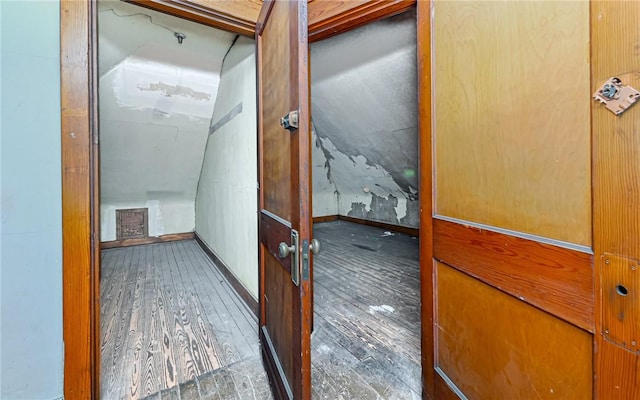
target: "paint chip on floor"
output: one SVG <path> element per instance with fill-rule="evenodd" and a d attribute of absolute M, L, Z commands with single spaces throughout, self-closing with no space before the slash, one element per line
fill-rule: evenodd
<path fill-rule="evenodd" d="M 370 314 L 374 314 L 377 312 L 388 314 L 392 313 L 396 310 L 394 308 L 388 305 L 381 305 L 379 306 L 369 306 L 369 312 Z"/>

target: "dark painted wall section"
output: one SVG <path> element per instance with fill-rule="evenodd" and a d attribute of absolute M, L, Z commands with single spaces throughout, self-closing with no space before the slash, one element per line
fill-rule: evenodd
<path fill-rule="evenodd" d="M 416 13 L 411 11 L 311 45 L 312 101 L 312 115 L 317 137 L 315 141 L 318 151 L 314 151 L 314 201 L 322 203 L 315 208 L 320 208 L 332 196 L 318 186 L 332 191 L 337 204 L 337 214 L 413 227 L 418 227 L 418 130 L 416 42 Z M 315 182 L 327 180 L 333 185 L 321 185 Z"/>

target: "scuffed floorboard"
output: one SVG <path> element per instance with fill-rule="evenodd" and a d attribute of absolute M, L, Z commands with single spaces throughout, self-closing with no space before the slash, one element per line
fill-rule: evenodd
<path fill-rule="evenodd" d="M 189 400 L 215 398 L 270 399 L 271 395 L 265 373 L 262 367 L 257 336 L 257 320 L 194 240 L 103 250 L 102 255 L 101 300 L 101 366 L 101 399 L 109 400 L 152 398 Z M 231 392 L 237 393 L 239 397 L 229 397 Z"/>
<path fill-rule="evenodd" d="M 314 260 L 314 330 L 312 336 L 312 383 L 314 400 L 368 399 L 421 399 L 421 391 L 419 246 L 416 238 L 371 227 L 342 221 L 314 224 L 314 237 L 321 242 L 322 251 Z"/>
<path fill-rule="evenodd" d="M 272 398 L 259 353 L 256 319 L 194 241 L 185 241 L 107 250 L 103 251 L 101 322 L 102 326 L 102 399 L 194 400 L 227 399 L 268 400 Z M 342 221 L 314 225 L 314 235 L 322 243 L 322 251 L 314 260 L 314 332 L 312 336 L 312 380 L 314 400 L 421 399 L 420 345 L 419 253 L 417 238 Z"/>

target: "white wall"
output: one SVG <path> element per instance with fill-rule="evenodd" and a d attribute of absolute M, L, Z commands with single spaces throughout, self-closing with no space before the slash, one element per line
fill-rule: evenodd
<path fill-rule="evenodd" d="M 255 57 L 253 40 L 240 36 L 227 55 L 223 67 L 212 122 L 213 127 L 242 102 L 242 111 L 209 135 L 196 200 L 196 231 L 214 253 L 228 266 L 231 271 L 257 300 L 258 294 L 258 269 L 257 253 L 258 243 L 257 220 L 257 143 Z"/>
<path fill-rule="evenodd" d="M 0 296 L 1 300 L 0 323 L 0 398 L 45 400 L 62 398 L 63 387 L 61 208 L 61 168 L 59 51 L 59 1 L 0 1 L 1 57 L 1 243 L 0 247 L 1 273 Z"/>
<path fill-rule="evenodd" d="M 209 125 L 215 102 L 222 61 L 234 38 L 233 34 L 122 2 L 100 1 L 99 6 L 99 37 L 101 176 L 101 241 L 116 240 L 115 209 L 149 207 L 149 236 L 157 236 L 175 233 L 192 232 L 195 227 L 195 197 L 207 139 Z M 178 42 L 172 31 L 187 34 L 182 44 Z"/>

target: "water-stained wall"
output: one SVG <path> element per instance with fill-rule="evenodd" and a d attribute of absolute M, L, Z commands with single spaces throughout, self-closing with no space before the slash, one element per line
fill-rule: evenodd
<path fill-rule="evenodd" d="M 416 36 L 416 12 L 408 12 L 311 45 L 312 116 L 315 129 L 313 159 L 314 216 L 335 214 L 413 227 L 418 227 L 418 142 Z"/>

